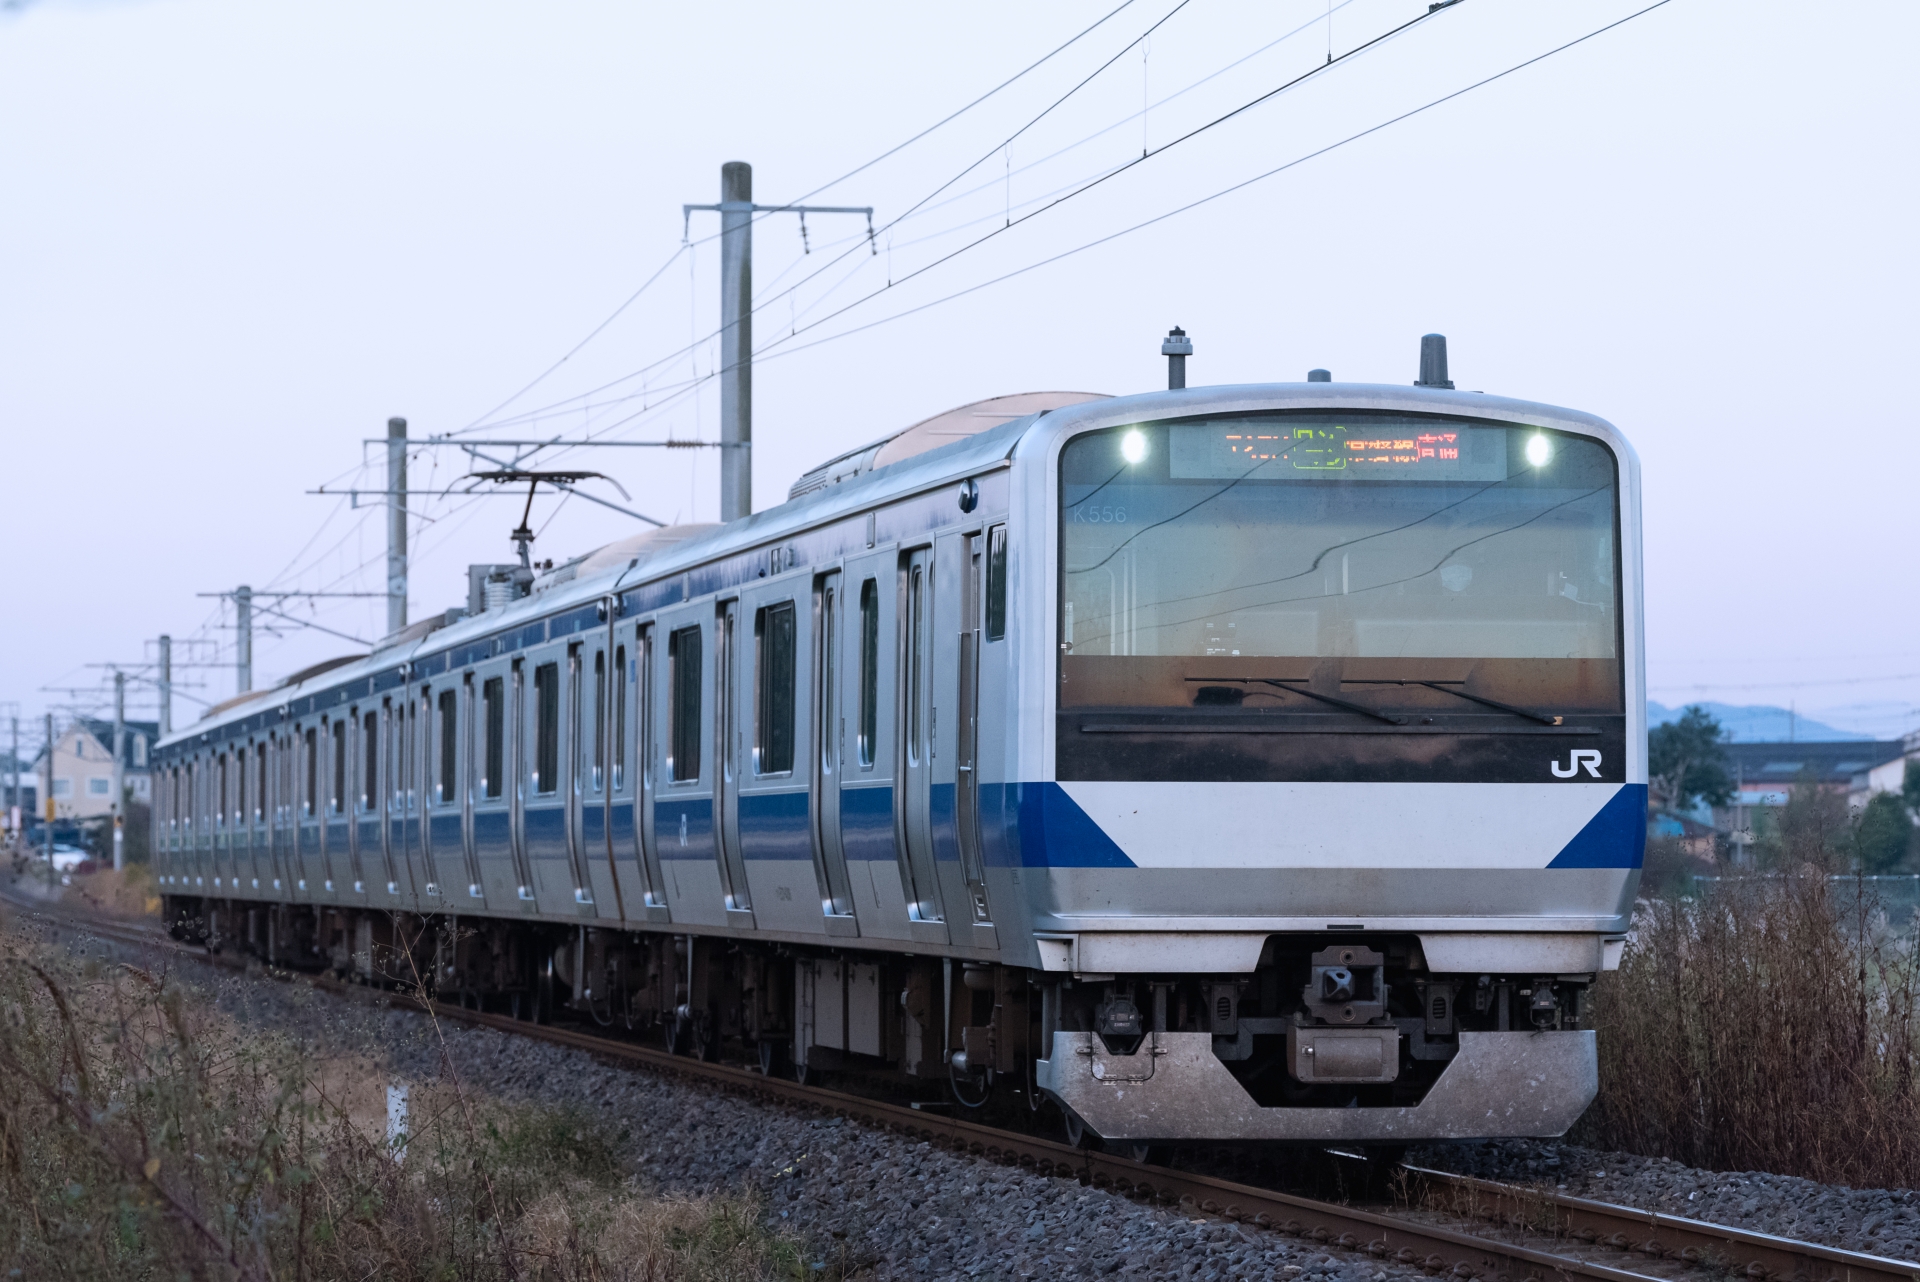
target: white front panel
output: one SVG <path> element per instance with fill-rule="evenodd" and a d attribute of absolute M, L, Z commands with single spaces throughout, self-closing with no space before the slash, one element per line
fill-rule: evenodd
<path fill-rule="evenodd" d="M 1615 783 L 1508 784 L 1378 783 L 1066 782 L 1059 785 L 1139 868 L 1541 869 L 1550 863 L 1623 786 Z"/>

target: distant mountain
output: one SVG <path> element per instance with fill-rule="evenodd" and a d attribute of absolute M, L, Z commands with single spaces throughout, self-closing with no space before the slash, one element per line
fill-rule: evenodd
<path fill-rule="evenodd" d="M 1872 735 L 1842 730 L 1774 706 L 1736 706 L 1704 701 L 1698 704 L 1719 722 L 1734 742 L 1812 742 L 1874 739 Z M 1647 704 L 1649 727 L 1678 719 L 1687 704 L 1672 709 L 1650 700 Z"/>

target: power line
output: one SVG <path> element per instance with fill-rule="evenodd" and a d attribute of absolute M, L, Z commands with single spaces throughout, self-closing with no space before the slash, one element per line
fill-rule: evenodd
<path fill-rule="evenodd" d="M 873 321 L 777 353 L 771 350 L 793 339 L 793 333 L 767 344 L 768 358 L 789 355 L 921 312 L 1098 247 L 1220 199 L 1351 144 L 1520 71 L 1673 2 L 1669 0 L 1657 0 L 1653 4 L 1534 57 L 1266 171 L 1211 194 L 1080 245 L 930 301 Z M 884 292 L 878 290 L 797 331 L 811 329 Z"/>
<path fill-rule="evenodd" d="M 1434 6 L 1425 12 L 1286 82 L 1195 128 L 1163 145 L 1117 166 L 1017 219 L 1008 218 L 1005 224 L 909 272 L 897 280 L 890 279 L 885 287 L 871 292 L 804 327 L 810 329 L 938 267 L 1017 227 L 1038 217 L 1117 176 L 1161 155 L 1334 68 L 1345 64 L 1425 22 L 1444 9 L 1456 7 L 1464 0 L 1452 0 L 1447 4 Z M 805 279 L 791 288 L 806 284 Z"/>
<path fill-rule="evenodd" d="M 1343 65 L 1429 19 L 1441 10 L 1457 6 L 1463 0 L 1446 0 L 1410 20 L 1274 88 L 1146 154 L 1104 172 L 1053 201 L 917 269 L 803 327 L 791 327 L 786 339 L 815 327 L 981 245 L 1015 226 L 1024 224 L 1109 179 L 1151 159 L 1333 68 Z M 1024 133 L 1184 8 L 1190 0 L 1181 2 L 1067 92 L 994 147 L 884 225 L 881 233 L 900 224 L 929 200 Z M 689 342 L 686 346 L 594 389 L 546 407 L 550 410 L 615 387 L 694 352 L 720 332 L 716 329 Z M 785 289 L 752 305 L 749 314 L 757 315 L 778 299 L 791 294 L 842 262 L 855 248 L 849 248 Z M 697 377 L 691 383 L 706 381 Z"/>
<path fill-rule="evenodd" d="M 1121 4 L 1069 39 L 1010 77 L 915 135 L 797 198 L 792 204 L 806 200 L 863 172 L 927 137 L 1009 87 L 1072 46 L 1133 4 L 1135 0 L 1124 0 Z M 471 422 L 462 432 L 474 430 L 555 372 L 602 332 L 672 266 L 695 242 L 684 243 L 631 295 L 562 357 L 517 392 Z M 702 243 L 715 237 L 701 237 Z"/>
<path fill-rule="evenodd" d="M 1085 37 L 1130 6 L 1134 0 L 1126 1 L 1062 44 L 1013 76 L 914 136 L 840 176 L 800 196 L 796 200 L 806 200 L 861 173 L 931 134 L 1015 83 Z"/>

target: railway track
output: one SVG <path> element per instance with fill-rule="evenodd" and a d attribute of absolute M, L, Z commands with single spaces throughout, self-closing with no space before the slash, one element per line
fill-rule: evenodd
<path fill-rule="evenodd" d="M 1339 1250 L 1363 1252 L 1405 1267 L 1454 1278 L 1502 1280 L 1585 1278 L 1630 1282 L 1736 1276 L 1758 1282 L 1920 1282 L 1920 1265 L 1680 1217 L 1414 1167 L 1403 1168 L 1406 1205 L 1365 1206 L 1323 1201 L 1155 1164 L 764 1074 L 752 1068 L 701 1061 L 560 1025 L 540 1025 L 387 990 L 382 1000 L 440 1018 L 525 1036 L 747 1096 L 845 1117 L 924 1140 L 954 1152 L 977 1155 L 1205 1216 L 1235 1221 Z M 217 965 L 246 970 L 249 962 L 173 941 L 157 929 L 87 916 L 3 891 L 0 895 L 17 909 L 57 927 L 136 947 L 161 949 Z M 339 992 L 357 991 L 336 981 L 310 978 L 317 986 Z"/>

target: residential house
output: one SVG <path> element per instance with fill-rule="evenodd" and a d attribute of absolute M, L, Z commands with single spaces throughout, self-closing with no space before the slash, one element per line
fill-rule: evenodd
<path fill-rule="evenodd" d="M 1920 763 L 1920 730 L 1907 734 L 1901 742 L 1902 750 L 1900 754 L 1871 765 L 1854 776 L 1850 790 L 1849 803 L 1856 809 L 1863 808 L 1872 796 L 1879 793 L 1902 793 L 1909 763 Z"/>
<path fill-rule="evenodd" d="M 53 757 L 52 799 L 58 821 L 84 821 L 100 819 L 113 813 L 113 723 L 109 720 L 79 719 L 57 735 Z M 124 722 L 122 757 L 123 775 L 130 799 L 145 803 L 151 796 L 151 752 L 158 735 L 157 722 Z M 30 769 L 36 786 L 42 784 L 46 776 L 46 752 L 43 748 Z M 23 793 L 28 781 L 23 777 Z"/>

